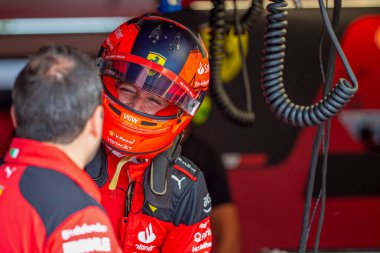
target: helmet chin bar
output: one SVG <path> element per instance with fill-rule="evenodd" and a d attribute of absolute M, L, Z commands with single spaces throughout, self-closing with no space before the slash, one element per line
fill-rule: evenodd
<path fill-rule="evenodd" d="M 125 155 L 134 156 L 141 158 L 151 158 L 169 148 L 174 140 L 183 130 L 191 120 L 192 116 L 187 114 L 179 109 L 177 115 L 168 117 L 152 115 L 148 115 L 137 111 L 121 103 L 113 97 L 104 93 L 103 98 L 104 112 L 105 112 L 103 132 L 102 138 L 104 143 L 113 150 Z"/>

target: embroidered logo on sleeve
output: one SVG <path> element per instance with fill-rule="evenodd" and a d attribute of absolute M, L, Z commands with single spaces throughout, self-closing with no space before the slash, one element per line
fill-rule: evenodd
<path fill-rule="evenodd" d="M 9 152 L 10 157 L 14 159 L 16 159 L 18 157 L 20 150 L 17 148 L 11 148 Z"/>
<path fill-rule="evenodd" d="M 174 175 L 170 176 L 176 181 L 177 181 L 179 189 L 180 191 L 182 182 L 185 178 L 186 177 L 183 177 L 180 179 Z"/>
<path fill-rule="evenodd" d="M 209 213 L 211 210 L 211 199 L 209 193 L 207 193 L 207 194 L 203 199 L 203 205 L 204 209 L 202 210 L 206 213 Z"/>

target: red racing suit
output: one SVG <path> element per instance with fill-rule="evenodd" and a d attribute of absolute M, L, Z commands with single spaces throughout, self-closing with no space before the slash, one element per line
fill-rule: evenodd
<path fill-rule="evenodd" d="M 106 213 L 99 203 L 100 195 L 98 188 L 88 175 L 73 162 L 65 153 L 51 145 L 27 139 L 14 138 L 9 151 L 5 157 L 4 162 L 0 167 L 0 252 L 38 253 L 111 252 L 121 252 L 110 221 Z"/>
<path fill-rule="evenodd" d="M 176 252 L 185 253 L 207 253 L 211 251 L 212 239 L 210 224 L 211 200 L 205 182 L 203 174 L 193 163 L 180 155 L 169 168 L 159 168 L 154 170 L 151 161 L 138 164 L 129 162 L 122 167 L 116 189 L 110 191 L 109 186 L 110 181 L 114 175 L 117 165 L 120 159 L 107 148 L 102 146 L 96 157 L 86 169 L 93 178 L 100 188 L 102 199 L 102 204 L 108 212 L 120 243 L 125 253 L 143 252 L 162 253 Z M 155 177 L 164 179 L 162 184 L 155 188 L 163 191 L 155 191 L 151 185 L 160 180 Z"/>

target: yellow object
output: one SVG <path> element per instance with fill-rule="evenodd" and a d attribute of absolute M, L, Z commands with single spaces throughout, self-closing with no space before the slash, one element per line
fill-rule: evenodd
<path fill-rule="evenodd" d="M 148 204 L 148 205 L 152 211 L 153 212 L 155 212 L 157 209 L 158 208 L 150 204 Z"/>
<path fill-rule="evenodd" d="M 205 123 L 209 117 L 211 111 L 212 103 L 211 99 L 209 96 L 205 96 L 205 97 L 200 107 L 194 116 L 194 117 L 191 122 L 197 125 L 201 125 Z"/>
<path fill-rule="evenodd" d="M 115 190 L 117 185 L 117 184 L 121 169 L 124 165 L 124 164 L 128 162 L 131 158 L 130 156 L 125 156 L 118 162 L 116 170 L 112 179 L 109 185 L 109 189 L 111 190 Z"/>
<path fill-rule="evenodd" d="M 231 81 L 240 73 L 242 66 L 242 60 L 240 56 L 239 47 L 239 39 L 235 32 L 234 28 L 232 25 L 229 30 L 229 33 L 225 37 L 223 61 L 222 59 L 220 78 L 223 83 L 227 83 Z M 200 33 L 203 40 L 208 50 L 210 50 L 210 38 L 211 40 L 210 31 L 210 27 L 206 23 L 199 26 Z M 244 56 L 247 57 L 248 53 L 249 41 L 249 34 L 246 32 L 241 35 L 242 44 Z"/>

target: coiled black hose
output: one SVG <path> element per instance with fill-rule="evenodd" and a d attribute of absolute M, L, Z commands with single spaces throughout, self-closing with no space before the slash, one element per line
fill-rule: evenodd
<path fill-rule="evenodd" d="M 232 103 L 224 89 L 220 76 L 221 66 L 224 54 L 223 55 L 226 28 L 225 13 L 225 7 L 224 0 L 213 0 L 214 7 L 211 11 L 210 22 L 211 29 L 210 54 L 210 67 L 211 71 L 210 82 L 210 91 L 214 101 L 226 118 L 239 125 L 251 125 L 253 124 L 255 117 L 249 105 L 247 111 L 240 110 Z M 251 7 L 246 13 L 241 20 L 241 27 L 243 31 L 247 30 L 252 27 L 254 20 L 263 10 L 259 10 L 262 6 L 262 0 L 254 0 Z"/>
<path fill-rule="evenodd" d="M 330 92 L 330 93 L 318 102 L 310 106 L 305 106 L 297 105 L 290 101 L 286 93 L 283 82 L 283 75 L 285 52 L 285 39 L 287 23 L 286 18 L 288 13 L 281 8 L 288 6 L 285 0 L 271 0 L 272 3 L 267 6 L 268 15 L 267 16 L 267 21 L 262 64 L 262 85 L 263 93 L 270 108 L 275 113 L 277 117 L 294 126 L 302 127 L 319 125 L 339 112 L 351 99 L 358 89 L 357 81 L 341 49 L 329 22 L 328 17 L 323 16 L 324 24 L 347 71 L 353 84 L 342 78 L 338 82 L 336 86 Z"/>
<path fill-rule="evenodd" d="M 241 21 L 242 32 L 248 31 L 252 29 L 253 27 L 254 21 L 262 14 L 263 10 L 263 1 L 261 0 L 253 0 L 251 6 L 243 16 L 241 20 Z"/>

